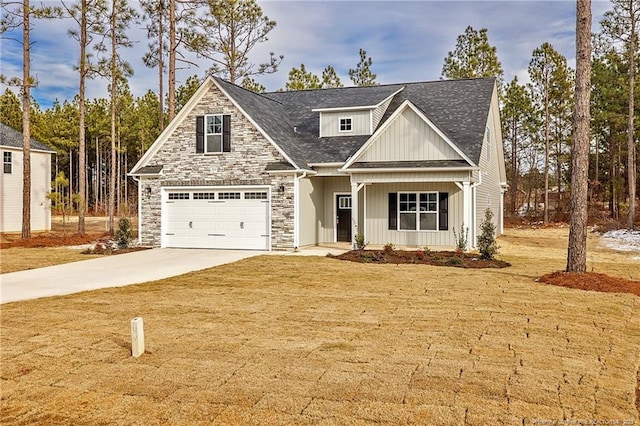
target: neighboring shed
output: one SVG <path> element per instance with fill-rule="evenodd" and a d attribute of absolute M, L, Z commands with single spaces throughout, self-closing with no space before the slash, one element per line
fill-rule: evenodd
<path fill-rule="evenodd" d="M 23 171 L 23 137 L 22 133 L 0 122 L 0 149 L 2 157 L 2 170 L 0 174 L 0 232 L 19 232 L 22 228 L 22 200 L 24 176 Z M 56 153 L 38 140 L 31 139 L 31 230 L 36 231 L 51 230 L 51 219 L 50 204 L 47 195 L 50 191 L 51 177 L 51 154 Z"/>

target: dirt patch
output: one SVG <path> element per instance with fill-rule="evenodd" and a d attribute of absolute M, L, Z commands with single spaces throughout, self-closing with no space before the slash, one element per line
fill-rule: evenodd
<path fill-rule="evenodd" d="M 470 253 L 462 253 L 447 251 L 424 251 L 388 250 L 384 249 L 382 250 L 354 250 L 335 256 L 330 255 L 329 257 L 336 259 L 362 263 L 403 264 L 420 264 L 438 266 L 448 266 L 466 268 L 474 268 L 478 269 L 487 268 L 502 268 L 511 266 L 509 262 L 495 259 L 491 260 L 481 259 L 479 255 Z"/>
<path fill-rule="evenodd" d="M 622 278 L 609 276 L 601 273 L 584 273 L 562 272 L 554 272 L 540 277 L 539 281 L 544 283 L 558 286 L 591 291 L 614 293 L 628 293 L 640 296 L 640 281 L 633 281 Z"/>

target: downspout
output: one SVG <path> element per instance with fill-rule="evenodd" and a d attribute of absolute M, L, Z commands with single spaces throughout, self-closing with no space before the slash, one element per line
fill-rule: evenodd
<path fill-rule="evenodd" d="M 135 176 L 131 175 L 131 178 L 137 183 L 138 189 L 137 193 L 138 203 L 138 244 L 142 243 L 141 237 L 142 239 L 142 231 L 141 233 L 142 228 L 141 205 L 142 204 L 141 199 L 141 193 L 142 195 L 141 186 L 141 180 Z"/>
<path fill-rule="evenodd" d="M 482 170 L 479 170 L 479 180 L 475 183 L 470 186 L 470 190 L 472 191 L 472 201 L 473 205 L 472 206 L 473 210 L 472 215 L 473 220 L 472 235 L 471 239 L 473 248 L 477 247 L 476 240 L 477 236 L 476 233 L 477 215 L 476 217 L 477 211 L 477 193 L 475 190 L 475 188 L 482 184 Z"/>
<path fill-rule="evenodd" d="M 307 171 L 304 171 L 302 175 L 294 177 L 294 250 L 297 250 L 299 246 L 300 230 L 300 204 L 299 181 L 307 176 Z"/>

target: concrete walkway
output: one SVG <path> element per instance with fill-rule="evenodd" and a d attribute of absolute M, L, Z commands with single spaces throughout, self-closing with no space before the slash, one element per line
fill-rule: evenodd
<path fill-rule="evenodd" d="M 250 257 L 268 253 L 260 251 L 230 250 L 164 249 L 151 249 L 42 268 L 4 274 L 0 274 L 0 303 L 5 303 L 68 294 L 97 289 L 123 286 L 157 280 L 237 261 Z"/>

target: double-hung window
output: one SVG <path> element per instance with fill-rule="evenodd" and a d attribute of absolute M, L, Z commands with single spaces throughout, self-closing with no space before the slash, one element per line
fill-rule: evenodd
<path fill-rule="evenodd" d="M 399 230 L 413 230 L 417 231 L 424 230 L 438 230 L 438 192 L 426 192 L 424 193 L 398 193 L 398 200 Z"/>
<path fill-rule="evenodd" d="M 6 151 L 4 152 L 3 153 L 3 173 L 6 174 L 12 174 L 12 152 Z"/>
<path fill-rule="evenodd" d="M 209 115 L 205 116 L 205 153 L 215 153 L 222 152 L 222 143 L 223 123 L 222 114 L 217 114 L 215 115 Z"/>

